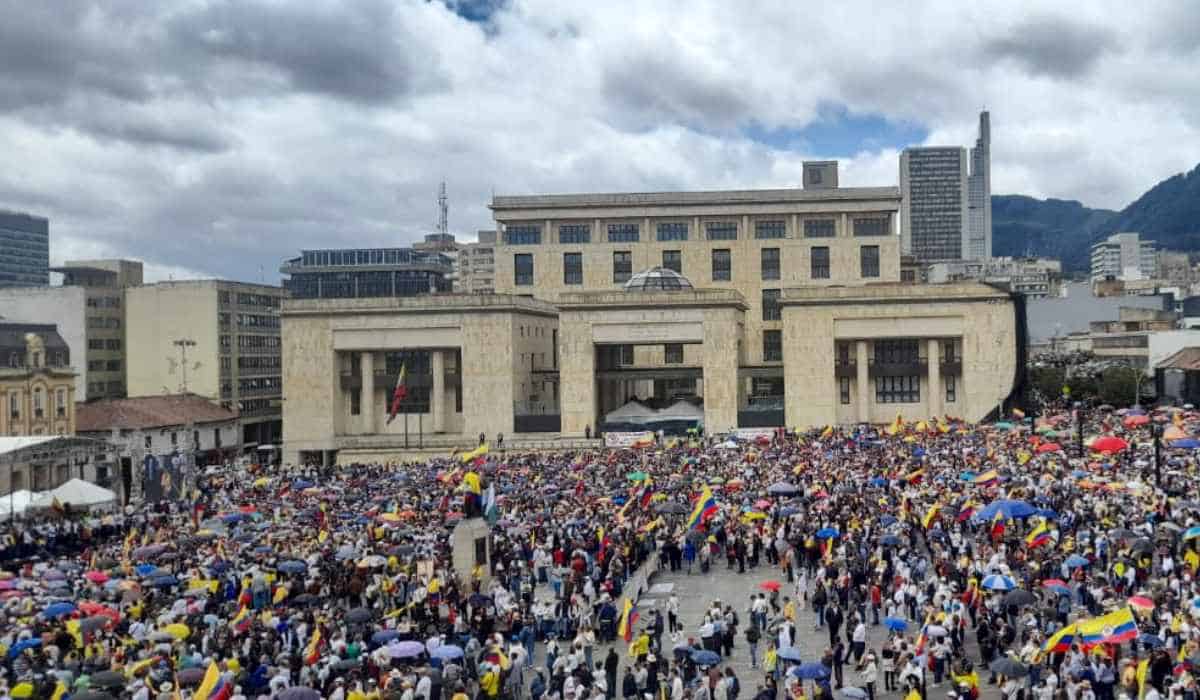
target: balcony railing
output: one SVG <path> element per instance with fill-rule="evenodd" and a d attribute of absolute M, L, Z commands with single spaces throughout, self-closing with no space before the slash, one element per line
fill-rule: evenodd
<path fill-rule="evenodd" d="M 853 359 L 845 359 L 839 358 L 835 360 L 835 376 L 839 378 L 845 377 L 852 378 L 857 378 L 857 361 Z"/>
<path fill-rule="evenodd" d="M 340 377 L 340 385 L 342 390 L 360 390 L 362 386 L 362 377 L 361 372 L 341 372 Z M 397 380 L 397 374 L 393 372 L 375 371 L 373 375 L 375 390 L 385 387 L 390 390 Z M 433 373 L 423 374 L 408 373 L 405 381 L 406 387 L 432 387 L 433 381 Z M 447 368 L 443 375 L 445 386 L 461 386 L 461 375 L 457 368 Z"/>
<path fill-rule="evenodd" d="M 919 358 L 903 361 L 880 362 L 873 359 L 869 359 L 868 371 L 869 377 L 892 376 L 921 376 L 926 374 L 928 370 L 928 361 L 924 358 Z"/>
<path fill-rule="evenodd" d="M 944 377 L 949 376 L 962 376 L 962 363 L 961 359 L 953 358 L 951 359 L 941 359 L 939 363 L 940 369 L 940 375 Z"/>

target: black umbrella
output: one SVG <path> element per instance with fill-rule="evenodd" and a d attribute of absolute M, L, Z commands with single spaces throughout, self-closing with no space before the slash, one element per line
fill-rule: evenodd
<path fill-rule="evenodd" d="M 291 602 L 295 604 L 304 605 L 312 604 L 318 602 L 319 598 L 313 594 L 306 593 L 295 597 Z"/>
<path fill-rule="evenodd" d="M 297 686 L 293 686 L 282 691 L 276 696 L 277 700 L 321 700 L 322 696 L 319 692 L 311 688 Z"/>
<path fill-rule="evenodd" d="M 206 674 L 206 669 L 202 668 L 195 667 L 182 670 L 177 675 L 177 679 L 180 684 L 184 686 L 188 686 L 199 685 Z"/>
<path fill-rule="evenodd" d="M 1020 607 L 1034 603 L 1036 599 L 1034 595 L 1028 591 L 1020 589 L 1014 589 L 1005 595 L 1004 602 L 1007 605 L 1016 606 Z"/>
<path fill-rule="evenodd" d="M 989 669 L 995 673 L 1002 675 L 1009 678 L 1020 678 L 1028 674 L 1028 670 L 1024 665 L 1006 656 L 992 661 L 989 665 Z"/>
<path fill-rule="evenodd" d="M 1140 553 L 1148 553 L 1154 551 L 1154 543 L 1150 540 L 1146 538 L 1141 538 L 1132 543 L 1131 547 L 1132 551 Z"/>
<path fill-rule="evenodd" d="M 1133 531 L 1126 528 L 1117 527 L 1109 531 L 1110 536 L 1115 539 L 1129 539 L 1134 537 L 1137 535 Z"/>
<path fill-rule="evenodd" d="M 690 513 L 689 507 L 677 502 L 665 502 L 657 505 L 654 509 L 657 514 L 676 514 L 678 515 Z"/>
<path fill-rule="evenodd" d="M 94 631 L 105 627 L 111 622 L 110 618 L 103 616 L 92 616 L 84 619 L 80 621 L 79 626 L 80 631 L 85 633 Z"/>
<path fill-rule="evenodd" d="M 360 607 L 352 609 L 348 612 L 345 619 L 351 623 L 365 623 L 373 618 L 373 614 L 369 609 Z"/>
<path fill-rule="evenodd" d="M 89 686 L 97 688 L 122 688 L 125 684 L 125 677 L 120 673 L 109 671 L 102 671 L 89 677 Z"/>
<path fill-rule="evenodd" d="M 74 700 L 113 700 L 113 696 L 107 693 L 91 689 L 87 689 L 77 693 L 73 693 L 70 697 Z"/>
<path fill-rule="evenodd" d="M 334 663 L 334 668 L 341 671 L 353 669 L 360 667 L 360 662 L 355 659 L 344 659 Z"/>

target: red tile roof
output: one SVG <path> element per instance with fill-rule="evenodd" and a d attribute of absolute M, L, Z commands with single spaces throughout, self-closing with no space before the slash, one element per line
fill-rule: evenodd
<path fill-rule="evenodd" d="M 1178 351 L 1158 364 L 1156 368 L 1163 369 L 1200 370 L 1200 347 L 1187 347 Z"/>
<path fill-rule="evenodd" d="M 76 432 L 105 432 L 114 429 L 146 429 L 237 420 L 238 414 L 200 396 L 192 394 L 173 395 L 104 400 L 76 404 Z"/>

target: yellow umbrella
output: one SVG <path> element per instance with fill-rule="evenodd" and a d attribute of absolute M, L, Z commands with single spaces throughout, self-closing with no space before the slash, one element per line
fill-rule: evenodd
<path fill-rule="evenodd" d="M 253 487 L 262 487 L 266 486 L 270 483 L 270 479 L 266 477 L 261 477 L 253 482 Z"/>
<path fill-rule="evenodd" d="M 177 640 L 182 640 L 187 638 L 190 634 L 190 629 L 187 625 L 180 623 L 175 623 L 166 626 L 163 631 L 170 635 Z"/>
<path fill-rule="evenodd" d="M 748 512 L 743 515 L 741 519 L 745 522 L 752 522 L 758 520 L 766 519 L 767 516 L 763 513 L 759 512 Z"/>
<path fill-rule="evenodd" d="M 13 687 L 10 694 L 14 698 L 27 698 L 32 697 L 34 689 L 33 685 L 28 682 L 23 682 Z"/>
<path fill-rule="evenodd" d="M 402 521 L 400 517 L 397 513 L 388 512 L 379 516 L 380 520 L 393 523 Z"/>

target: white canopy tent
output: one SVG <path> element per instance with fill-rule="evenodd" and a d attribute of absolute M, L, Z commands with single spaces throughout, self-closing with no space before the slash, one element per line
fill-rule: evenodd
<path fill-rule="evenodd" d="M 636 401 L 630 401 L 604 416 L 607 423 L 624 423 L 641 424 L 653 419 L 658 412 Z"/>
<path fill-rule="evenodd" d="M 56 501 L 61 505 L 69 504 L 74 508 L 99 508 L 113 505 L 116 501 L 116 494 L 112 491 L 81 479 L 75 478 L 50 491 L 43 493 L 29 504 L 29 509 L 44 509 L 52 507 Z"/>
<path fill-rule="evenodd" d="M 0 521 L 6 521 L 14 511 L 19 516 L 28 509 L 30 503 L 42 494 L 22 489 L 0 498 Z"/>
<path fill-rule="evenodd" d="M 666 408 L 659 411 L 655 414 L 653 421 L 659 421 L 690 420 L 699 421 L 703 420 L 703 409 L 685 400 L 679 400 Z"/>

